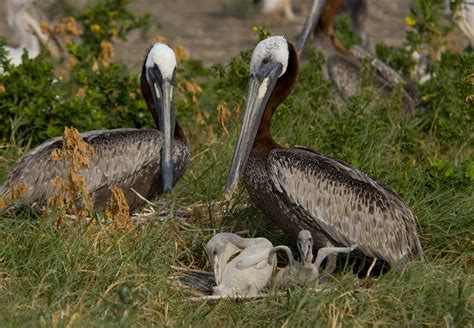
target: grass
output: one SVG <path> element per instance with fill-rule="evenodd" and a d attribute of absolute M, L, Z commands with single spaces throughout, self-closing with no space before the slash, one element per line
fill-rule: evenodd
<path fill-rule="evenodd" d="M 88 227 L 75 226 L 55 229 L 54 217 L 41 217 L 27 209 L 14 213 L 0 213 L 0 320 L 3 326 L 122 326 L 137 325 L 182 326 L 422 326 L 470 326 L 474 320 L 474 172 L 474 131 L 472 102 L 466 98 L 474 88 L 467 76 L 474 68 L 474 55 L 453 56 L 451 64 L 436 68 L 439 76 L 421 89 L 423 102 L 415 116 L 403 116 L 400 111 L 400 95 L 396 93 L 381 100 L 374 100 L 373 90 L 364 87 L 346 103 L 338 99 L 332 87 L 321 75 L 322 58 L 312 54 L 302 66 L 297 86 L 292 94 L 275 114 L 272 129 L 276 139 L 284 145 L 302 144 L 340 159 L 388 183 L 415 213 L 426 260 L 408 267 L 401 276 L 388 272 L 376 280 L 358 278 L 356 263 L 349 262 L 322 291 L 317 293 L 305 287 L 294 288 L 283 294 L 270 293 L 268 298 L 251 302 L 224 301 L 214 302 L 192 301 L 190 293 L 176 286 L 168 279 L 172 265 L 210 270 L 202 247 L 216 231 L 232 231 L 247 236 L 265 236 L 276 244 L 287 243 L 281 231 L 252 205 L 243 186 L 231 205 L 224 199 L 223 190 L 239 128 L 241 114 L 237 109 L 244 104 L 248 52 L 225 66 L 207 70 L 192 60 L 183 64 L 176 79 L 200 84 L 201 93 L 181 85 L 176 92 L 177 116 L 192 144 L 192 163 L 169 197 L 176 208 L 200 203 L 205 205 L 186 220 L 173 219 L 137 226 L 128 231 L 119 231 L 99 224 Z M 4 178 L 14 162 L 28 147 L 20 148 L 13 143 L 1 148 L 0 179 Z M 218 107 L 222 102 L 229 115 L 219 118 Z"/>

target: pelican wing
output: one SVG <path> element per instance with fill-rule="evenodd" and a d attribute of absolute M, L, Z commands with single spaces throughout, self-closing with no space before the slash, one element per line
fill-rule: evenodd
<path fill-rule="evenodd" d="M 340 161 L 335 160 L 308 149 L 296 147 L 291 149 L 278 149 L 271 152 L 268 161 L 269 174 L 275 188 L 288 201 L 299 207 L 303 212 L 309 216 L 311 223 L 324 231 L 335 241 L 346 246 L 359 245 L 359 249 L 368 256 L 380 258 L 393 263 L 422 257 L 422 249 L 416 231 L 416 226 L 414 216 L 398 197 L 386 186 L 360 171 Z"/>
<path fill-rule="evenodd" d="M 363 73 L 362 65 L 357 61 L 350 57 L 337 54 L 333 54 L 327 59 L 328 74 L 329 78 L 335 85 L 341 96 L 346 99 L 356 94 L 362 84 L 363 78 L 362 71 Z M 389 93 L 393 91 L 395 87 L 399 84 L 403 86 L 400 90 L 402 97 L 403 108 L 405 112 L 413 111 L 416 105 L 417 91 L 414 85 L 405 81 L 398 73 L 379 60 L 375 58 L 371 62 L 372 66 L 376 69 L 377 74 L 373 82 L 374 88 L 384 93 Z"/>
<path fill-rule="evenodd" d="M 402 85 L 403 87 L 404 97 L 408 97 L 412 101 L 414 107 L 417 97 L 418 99 L 418 92 L 417 88 L 414 83 L 408 80 L 403 76 L 391 67 L 379 59 L 364 48 L 358 45 L 353 45 L 350 49 L 351 54 L 360 59 L 366 59 L 370 60 L 371 66 L 377 70 L 378 76 L 381 81 L 387 81 L 391 86 Z"/>
<path fill-rule="evenodd" d="M 341 96 L 345 99 L 356 94 L 362 83 L 362 68 L 360 64 L 356 61 L 346 56 L 338 54 L 332 54 L 327 60 L 328 76 L 330 80 L 334 83 L 337 89 Z"/>
<path fill-rule="evenodd" d="M 254 267 L 258 269 L 264 268 L 268 263 L 269 253 L 273 245 L 270 244 L 269 247 L 264 246 L 263 248 L 259 246 L 258 247 L 252 246 L 248 247 L 242 251 L 238 257 L 238 260 L 236 264 L 236 268 L 240 270 L 245 270 L 250 267 Z"/>
<path fill-rule="evenodd" d="M 404 78 L 396 71 L 376 57 L 364 48 L 358 45 L 355 45 L 350 48 L 350 53 L 356 57 L 361 60 L 365 59 L 370 60 L 371 66 L 375 68 L 386 80 L 390 81 L 394 84 L 406 83 L 405 82 Z"/>
<path fill-rule="evenodd" d="M 152 167 L 156 170 L 160 170 L 161 149 L 163 142 L 161 132 L 153 129 L 117 129 L 102 131 L 92 131 L 80 134 L 84 140 L 92 146 L 94 151 L 89 168 L 84 168 L 81 172 L 87 182 L 90 194 L 104 187 L 123 184 L 137 175 L 137 173 L 147 167 Z M 8 187 L 17 185 L 23 182 L 27 185 L 27 192 L 21 197 L 26 203 L 31 204 L 38 202 L 43 202 L 56 193 L 51 184 L 51 180 L 56 177 L 65 177 L 69 162 L 52 160 L 50 155 L 54 150 L 62 148 L 62 136 L 47 141 L 26 154 L 13 169 L 1 189 L 6 191 Z"/>

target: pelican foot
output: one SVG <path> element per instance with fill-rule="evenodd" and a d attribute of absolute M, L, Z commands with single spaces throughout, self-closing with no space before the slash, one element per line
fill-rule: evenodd
<path fill-rule="evenodd" d="M 374 258 L 372 263 L 369 268 L 366 275 L 367 278 L 370 277 L 371 272 L 375 265 L 377 261 L 377 258 Z"/>

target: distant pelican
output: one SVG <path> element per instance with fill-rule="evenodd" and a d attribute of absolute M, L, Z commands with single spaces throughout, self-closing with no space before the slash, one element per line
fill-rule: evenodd
<path fill-rule="evenodd" d="M 273 113 L 280 103 L 284 101 L 292 90 L 298 71 L 298 56 L 294 46 L 282 36 L 275 36 L 264 40 L 257 44 L 253 52 L 250 65 L 250 79 L 242 126 L 225 188 L 228 195 L 236 189 L 239 179 L 243 177 L 249 194 L 259 208 L 263 210 L 290 238 L 295 239 L 299 231 L 303 229 L 309 230 L 314 238 L 316 249 L 327 247 L 350 247 L 358 244 L 358 250 L 367 256 L 387 262 L 398 270 L 407 262 L 422 259 L 423 253 L 416 229 L 415 218 L 411 211 L 389 187 L 347 164 L 301 146 L 285 149 L 273 140 L 270 131 L 270 123 Z"/>
<path fill-rule="evenodd" d="M 176 120 L 172 98 L 176 60 L 173 50 L 164 44 L 156 43 L 148 52 L 143 65 L 141 77 L 141 90 L 155 122 L 156 129 L 123 129 L 92 131 L 80 134 L 84 140 L 92 146 L 94 150 L 90 168 L 82 170 L 82 174 L 86 180 L 93 203 L 97 208 L 103 208 L 110 197 L 110 188 L 115 185 L 122 188 L 131 209 L 137 208 L 144 202 L 132 189 L 147 199 L 161 192 L 170 190 L 184 172 L 189 162 L 190 152 L 188 141 L 183 131 Z M 0 197 L 11 187 L 25 182 L 28 191 L 19 200 L 30 205 L 44 205 L 48 199 L 56 193 L 50 181 L 57 176 L 66 176 L 66 162 L 51 160 L 51 152 L 62 147 L 62 137 L 57 137 L 43 143 L 25 155 L 11 171 L 6 181 L 0 188 Z"/>
<path fill-rule="evenodd" d="M 17 66 L 22 64 L 22 59 L 23 51 L 26 49 L 28 53 L 28 58 L 32 59 L 37 57 L 41 51 L 41 44 L 49 50 L 53 56 L 57 57 L 60 50 L 57 41 L 49 34 L 43 31 L 40 25 L 40 19 L 41 15 L 34 0 L 6 0 L 7 21 L 9 26 L 20 41 L 19 48 L 7 46 L 4 47 L 10 60 L 12 65 Z"/>
<path fill-rule="evenodd" d="M 455 21 L 459 27 L 468 38 L 470 42 L 471 47 L 474 47 L 474 0 L 462 0 L 458 5 L 457 9 L 453 16 Z M 449 9 L 449 2 L 448 4 L 447 4 Z M 450 1 L 445 1 L 448 2 Z"/>
<path fill-rule="evenodd" d="M 346 99 L 355 94 L 362 84 L 363 78 L 362 60 L 367 59 L 375 70 L 376 75 L 372 85 L 380 98 L 390 93 L 399 86 L 401 87 L 403 111 L 408 112 L 412 112 L 416 106 L 417 102 L 417 89 L 415 85 L 389 66 L 360 46 L 354 46 L 347 50 L 337 38 L 334 32 L 333 25 L 334 16 L 341 7 L 343 0 L 314 0 L 310 13 L 306 20 L 297 45 L 298 50 L 301 54 L 311 33 L 314 33 L 315 38 L 314 45 L 316 49 L 324 54 L 327 60 L 325 68 L 325 75 L 333 82 L 342 98 Z"/>

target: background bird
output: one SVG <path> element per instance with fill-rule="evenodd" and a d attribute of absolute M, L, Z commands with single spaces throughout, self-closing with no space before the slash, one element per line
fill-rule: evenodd
<path fill-rule="evenodd" d="M 327 60 L 324 70 L 326 77 L 332 81 L 341 97 L 346 99 L 354 95 L 359 90 L 362 85 L 363 79 L 363 69 L 362 60 L 368 60 L 376 73 L 372 85 L 373 89 L 376 93 L 376 97 L 380 99 L 388 94 L 392 93 L 396 89 L 400 89 L 402 97 L 402 109 L 406 112 L 413 112 L 418 102 L 418 92 L 416 87 L 413 83 L 372 54 L 367 50 L 360 46 L 354 46 L 348 49 L 339 41 L 334 31 L 334 18 L 337 12 L 342 8 L 343 0 L 314 0 L 313 5 L 305 23 L 298 42 L 298 52 L 303 52 L 305 46 L 311 34 L 314 34 L 314 46 L 316 50 L 322 52 L 325 56 Z M 360 10 L 361 13 L 367 11 Z"/>
<path fill-rule="evenodd" d="M 37 57 L 41 52 L 42 46 L 54 57 L 58 58 L 61 52 L 61 47 L 59 43 L 49 31 L 47 20 L 42 12 L 36 5 L 35 1 L 29 0 L 6 0 L 5 4 L 7 16 L 7 22 L 14 35 L 19 41 L 19 47 L 6 46 L 4 47 L 7 53 L 7 57 L 10 61 L 12 65 L 17 66 L 22 63 L 22 56 L 25 49 L 30 59 Z"/>

